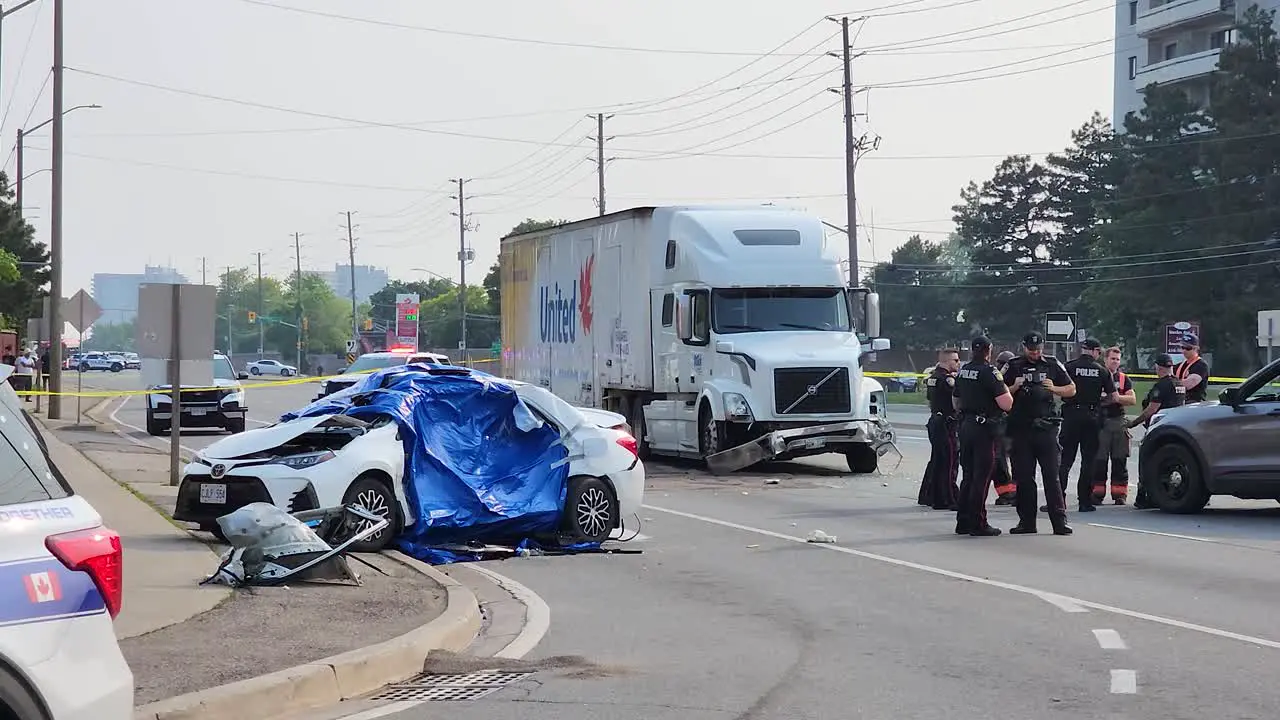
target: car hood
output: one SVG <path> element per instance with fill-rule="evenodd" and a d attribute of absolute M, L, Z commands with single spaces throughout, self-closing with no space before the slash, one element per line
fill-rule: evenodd
<path fill-rule="evenodd" d="M 270 450 L 280 446 L 307 432 L 327 424 L 361 427 L 367 427 L 368 423 L 342 415 L 322 415 L 300 418 L 270 426 L 244 431 L 214 442 L 199 453 L 201 457 L 211 460 L 229 460 Z"/>
<path fill-rule="evenodd" d="M 237 390 L 242 387 L 238 381 L 225 379 L 215 378 L 211 385 L 193 384 L 182 384 L 182 389 L 204 389 L 210 387 L 222 389 Z M 171 384 L 156 385 L 151 389 L 158 390 L 168 390 L 172 388 Z"/>

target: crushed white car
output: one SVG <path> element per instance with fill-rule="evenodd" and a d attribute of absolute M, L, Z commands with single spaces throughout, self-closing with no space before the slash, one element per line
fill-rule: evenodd
<path fill-rule="evenodd" d="M 220 440 L 201 451 L 183 471 L 174 519 L 199 524 L 200 528 L 220 535 L 217 519 L 251 503 L 266 502 L 291 513 L 354 504 L 390 521 L 388 530 L 374 535 L 351 548 L 362 553 L 385 549 L 403 529 L 414 525 L 414 516 L 406 496 L 405 453 L 397 422 L 385 415 L 372 423 L 338 413 L 294 419 L 264 428 L 254 429 Z M 638 457 L 638 446 L 622 416 L 602 411 L 575 408 L 541 387 L 504 380 L 540 419 L 558 430 L 569 452 L 569 469 L 561 535 L 573 543 L 602 543 L 629 518 L 638 516 L 644 492 L 644 468 Z"/>

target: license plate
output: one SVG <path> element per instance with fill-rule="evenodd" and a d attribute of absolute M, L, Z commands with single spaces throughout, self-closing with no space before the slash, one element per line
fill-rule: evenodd
<path fill-rule="evenodd" d="M 190 410 L 190 414 L 194 417 L 201 417 L 207 415 L 207 409 L 201 408 L 194 408 Z"/>
<path fill-rule="evenodd" d="M 224 505 L 227 501 L 227 486 L 224 484 L 201 484 L 199 497 L 202 504 L 215 504 Z"/>
<path fill-rule="evenodd" d="M 805 449 L 815 449 L 823 447 L 827 444 L 825 438 L 809 438 L 802 440 L 801 447 Z"/>

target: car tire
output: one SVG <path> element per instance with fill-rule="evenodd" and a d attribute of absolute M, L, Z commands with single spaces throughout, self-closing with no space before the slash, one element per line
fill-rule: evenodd
<path fill-rule="evenodd" d="M 1146 483 L 1151 499 L 1162 511 L 1177 514 L 1193 514 L 1202 510 L 1209 503 L 1210 493 L 1204 481 L 1199 464 L 1193 452 L 1180 442 L 1172 442 L 1159 447 L 1150 457 L 1146 474 L 1150 476 L 1150 482 Z"/>
<path fill-rule="evenodd" d="M 261 372 L 259 368 L 255 366 L 251 366 L 249 369 L 250 374 L 255 376 L 260 375 Z"/>
<path fill-rule="evenodd" d="M 168 433 L 171 429 L 170 423 L 165 423 L 157 420 L 152 417 L 151 413 L 147 413 L 146 420 L 146 430 L 149 435 L 158 436 Z"/>
<path fill-rule="evenodd" d="M 286 369 L 282 369 L 280 372 L 280 376 L 283 377 L 289 377 L 293 374 L 290 370 Z"/>
<path fill-rule="evenodd" d="M 403 523 L 398 500 L 386 482 L 372 475 L 367 474 L 359 477 L 350 485 L 344 497 L 343 504 L 357 504 L 364 509 L 384 517 L 391 517 L 389 527 L 367 539 L 353 544 L 350 549 L 355 552 L 373 553 L 386 549 L 400 533 Z"/>
<path fill-rule="evenodd" d="M 237 434 L 245 432 L 246 428 L 246 420 L 244 418 L 228 420 L 224 427 L 230 434 Z"/>
<path fill-rule="evenodd" d="M 78 371 L 82 373 L 87 372 L 88 372 L 90 368 L 87 364 L 82 364 L 78 366 Z"/>
<path fill-rule="evenodd" d="M 50 716 L 43 707 L 34 690 L 27 682 L 0 667 L 0 718 L 7 720 L 14 718 L 18 720 L 50 720 Z"/>
<path fill-rule="evenodd" d="M 124 369 L 121 364 L 115 363 L 117 364 L 112 364 L 109 368 L 111 372 L 116 373 L 120 372 Z"/>
<path fill-rule="evenodd" d="M 609 484 L 600 478 L 589 476 L 578 476 L 569 478 L 561 527 L 563 540 L 567 540 L 567 544 L 600 543 L 606 541 L 616 526 L 620 513 L 618 502 Z"/>
<path fill-rule="evenodd" d="M 874 448 L 868 445 L 856 445 L 844 452 L 850 472 L 857 474 L 867 474 L 874 473 L 878 468 L 878 461 L 879 457 Z"/>

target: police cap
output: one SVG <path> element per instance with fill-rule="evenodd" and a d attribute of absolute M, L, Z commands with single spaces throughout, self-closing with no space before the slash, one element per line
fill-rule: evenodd
<path fill-rule="evenodd" d="M 1101 342 L 1095 338 L 1088 338 L 1081 343 L 1082 349 L 1093 350 L 1101 350 L 1102 346 Z"/>
<path fill-rule="evenodd" d="M 984 335 L 975 336 L 971 341 L 970 346 L 971 351 L 979 352 L 989 350 L 992 346 L 991 341 Z"/>
<path fill-rule="evenodd" d="M 1023 336 L 1022 341 L 1024 347 L 1033 348 L 1043 345 L 1044 340 L 1042 335 L 1038 332 L 1032 331 Z"/>
<path fill-rule="evenodd" d="M 1193 334 L 1187 333 L 1182 336 L 1181 341 L 1182 348 L 1194 348 L 1199 347 L 1199 340 L 1197 336 Z"/>
<path fill-rule="evenodd" d="M 1173 367 L 1174 363 L 1172 358 L 1169 354 L 1161 353 L 1154 356 L 1153 361 L 1153 365 L 1160 367 Z"/>

